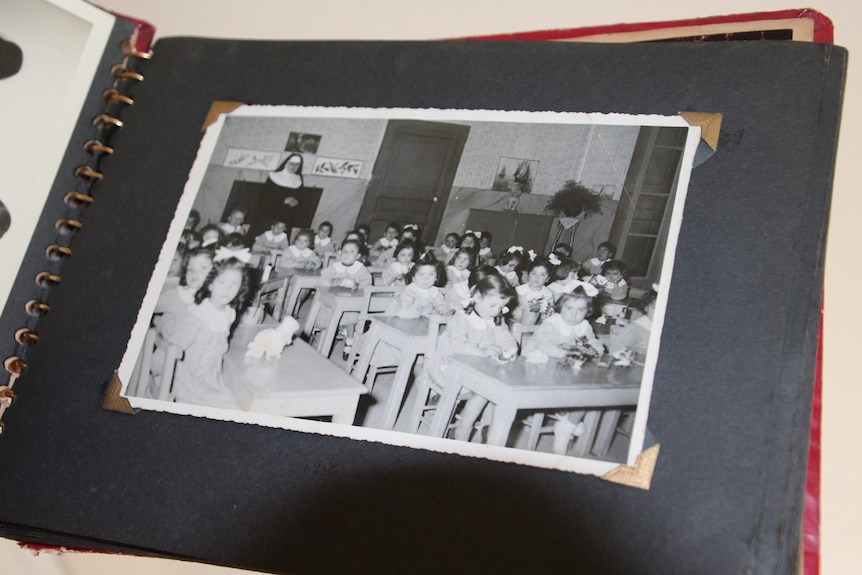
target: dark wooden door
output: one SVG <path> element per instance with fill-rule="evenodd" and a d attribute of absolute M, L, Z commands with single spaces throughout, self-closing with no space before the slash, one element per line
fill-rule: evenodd
<path fill-rule="evenodd" d="M 372 175 L 357 221 L 357 225 L 364 223 L 371 227 L 371 242 L 382 236 L 387 224 L 391 222 L 418 224 L 422 232 L 422 240 L 427 244 L 434 240 L 446 205 L 464 145 L 470 128 L 462 125 L 410 120 L 391 120 L 388 124 Z"/>

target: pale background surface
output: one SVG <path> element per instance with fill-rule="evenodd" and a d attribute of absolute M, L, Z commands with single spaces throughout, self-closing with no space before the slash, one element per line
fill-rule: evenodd
<path fill-rule="evenodd" d="M 661 0 L 652 3 L 639 0 L 611 0 L 590 3 L 567 0 L 449 0 L 406 2 L 402 0 L 318 0 L 302 2 L 291 0 L 244 0 L 238 4 L 205 0 L 99 0 L 102 6 L 155 24 L 158 38 L 177 35 L 295 39 L 426 39 L 689 18 L 800 7 L 783 0 Z M 862 3 L 845 0 L 821 0 L 811 7 L 829 16 L 836 25 L 835 43 L 846 47 L 852 52 L 840 142 L 827 264 L 823 437 L 822 524 L 821 538 L 822 572 L 826 575 L 858 573 L 862 546 L 862 494 L 855 475 L 861 469 L 854 435 L 862 399 L 856 358 L 862 340 L 856 327 L 860 317 L 856 287 L 862 279 L 858 258 L 862 235 L 859 231 L 862 197 L 859 186 L 862 152 L 862 91 L 855 57 L 861 52 Z M 88 575 L 122 572 L 128 575 L 210 575 L 241 571 L 163 560 L 87 554 L 43 555 L 35 558 L 15 548 L 14 543 L 0 539 L 0 564 L 5 575 Z"/>

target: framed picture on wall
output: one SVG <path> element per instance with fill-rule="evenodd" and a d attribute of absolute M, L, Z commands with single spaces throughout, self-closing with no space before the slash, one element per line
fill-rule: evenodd
<path fill-rule="evenodd" d="M 539 167 L 539 161 L 526 159 L 507 157 L 504 156 L 500 158 L 493 180 L 492 189 L 496 191 L 519 193 L 524 193 L 528 194 L 532 192 L 533 183 Z"/>
<path fill-rule="evenodd" d="M 310 154 L 316 154 L 318 150 L 322 136 L 320 135 L 297 132 L 291 132 L 285 146 L 285 151 Z"/>

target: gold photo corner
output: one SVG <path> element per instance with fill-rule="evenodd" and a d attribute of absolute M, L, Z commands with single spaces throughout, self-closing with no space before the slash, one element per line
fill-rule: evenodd
<path fill-rule="evenodd" d="M 649 490 L 652 478 L 660 448 L 660 444 L 656 444 L 639 454 L 634 467 L 623 465 L 615 468 L 604 475 L 601 479 L 645 490 Z"/>
<path fill-rule="evenodd" d="M 114 373 L 109 382 L 102 404 L 102 409 L 133 415 L 135 412 L 128 400 L 120 395 L 123 385 L 116 372 Z"/>

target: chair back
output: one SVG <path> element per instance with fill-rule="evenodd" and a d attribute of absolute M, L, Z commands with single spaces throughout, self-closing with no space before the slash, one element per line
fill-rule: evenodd
<path fill-rule="evenodd" d="M 355 335 L 358 336 L 364 332 L 370 315 L 381 314 L 385 313 L 396 296 L 403 288 L 403 286 L 375 286 L 371 285 L 363 289 L 363 296 L 357 321 Z M 347 362 L 347 366 L 353 366 L 355 360 L 358 352 L 358 346 L 354 345 L 348 355 Z"/>
<path fill-rule="evenodd" d="M 158 384 L 156 396 L 159 400 L 168 401 L 172 399 L 172 386 L 176 364 L 182 354 L 176 345 L 162 342 L 163 355 L 156 353 L 159 336 L 155 327 L 150 327 L 147 331 L 139 360 L 136 364 L 131 377 L 131 381 L 134 388 L 132 395 L 139 397 L 146 397 L 148 387 L 152 384 Z M 153 371 L 154 363 L 157 369 Z"/>
<path fill-rule="evenodd" d="M 535 333 L 539 326 L 535 325 L 527 325 L 517 324 L 513 327 L 512 331 L 518 345 L 519 351 L 519 355 L 522 355 L 525 345 Z"/>

